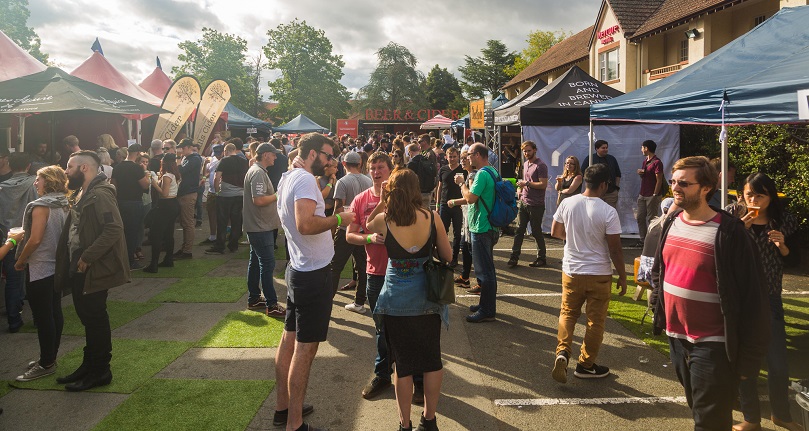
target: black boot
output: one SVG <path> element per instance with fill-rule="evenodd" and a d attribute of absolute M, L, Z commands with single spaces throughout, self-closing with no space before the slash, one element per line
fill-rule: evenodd
<path fill-rule="evenodd" d="M 77 382 L 83 378 L 89 373 L 90 369 L 90 364 L 85 347 L 83 360 L 80 366 L 72 373 L 66 376 L 56 378 L 56 382 L 59 384 L 65 384 Z"/>
<path fill-rule="evenodd" d="M 100 386 L 105 386 L 110 384 L 112 380 L 112 374 L 109 368 L 102 371 L 93 371 L 88 373 L 85 377 L 80 380 L 65 386 L 66 391 L 76 392 L 88 390 Z"/>
<path fill-rule="evenodd" d="M 431 420 L 426 420 L 422 414 L 419 426 L 418 425 L 417 431 L 438 431 L 437 424 L 437 417 L 435 417 Z"/>
<path fill-rule="evenodd" d="M 398 430 L 399 431 L 411 431 L 413 430 L 412 426 L 412 422 L 411 422 L 408 427 L 404 427 L 404 426 L 400 424 Z"/>

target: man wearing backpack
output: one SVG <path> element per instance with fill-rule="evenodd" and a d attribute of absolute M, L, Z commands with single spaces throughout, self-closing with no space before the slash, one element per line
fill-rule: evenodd
<path fill-rule="evenodd" d="M 411 158 L 406 167 L 415 172 L 419 178 L 421 195 L 424 207 L 429 211 L 433 193 L 437 183 L 437 173 L 438 167 L 436 154 L 430 149 L 430 137 L 426 133 L 419 136 L 418 142 L 421 152 Z"/>
<path fill-rule="evenodd" d="M 493 250 L 498 238 L 498 231 L 490 224 L 489 214 L 485 207 L 494 208 L 495 194 L 495 179 L 498 175 L 494 171 L 493 175 L 483 174 L 484 170 L 493 170 L 488 161 L 488 148 L 480 143 L 476 143 L 469 148 L 469 155 L 472 165 L 479 170 L 471 187 L 460 176 L 456 177 L 456 181 L 461 187 L 463 199 L 456 199 L 448 201 L 448 206 L 452 206 L 470 204 L 468 218 L 468 224 L 470 229 L 473 261 L 476 276 L 480 284 L 480 299 L 479 304 L 470 306 L 471 314 L 466 317 L 467 322 L 478 323 L 496 320 L 496 303 L 497 283 L 494 264 Z"/>

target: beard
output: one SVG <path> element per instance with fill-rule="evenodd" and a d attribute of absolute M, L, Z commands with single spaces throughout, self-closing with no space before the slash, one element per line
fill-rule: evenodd
<path fill-rule="evenodd" d="M 84 174 L 80 172 L 77 172 L 72 175 L 68 175 L 68 190 L 77 190 L 81 188 L 83 184 L 85 179 Z"/>
<path fill-rule="evenodd" d="M 325 175 L 325 165 L 323 165 L 319 157 L 316 157 L 311 166 L 312 174 L 316 176 L 321 176 Z"/>
<path fill-rule="evenodd" d="M 701 198 L 699 194 L 691 196 L 684 194 L 680 200 L 675 194 L 674 203 L 685 211 L 687 212 L 699 208 L 701 204 Z"/>

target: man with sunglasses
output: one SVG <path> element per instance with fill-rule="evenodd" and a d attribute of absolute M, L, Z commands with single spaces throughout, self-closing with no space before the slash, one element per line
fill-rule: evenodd
<path fill-rule="evenodd" d="M 710 207 L 708 201 L 715 192 L 718 173 L 706 157 L 687 157 L 676 162 L 672 170 L 671 187 L 675 203 L 683 211 L 670 212 L 664 222 L 652 272 L 654 323 L 654 335 L 665 331 L 670 344 L 670 358 L 678 379 L 682 385 L 695 422 L 695 429 L 730 429 L 733 424 L 732 409 L 737 398 L 739 381 L 758 378 L 761 360 L 768 350 L 770 327 L 770 308 L 762 268 L 753 244 L 742 221 L 725 212 Z"/>

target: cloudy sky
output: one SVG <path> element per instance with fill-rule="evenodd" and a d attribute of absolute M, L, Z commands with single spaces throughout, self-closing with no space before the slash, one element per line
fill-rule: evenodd
<path fill-rule="evenodd" d="M 43 51 L 49 53 L 51 61 L 70 72 L 90 56 L 92 43 L 98 36 L 107 59 L 137 84 L 155 68 L 155 57 L 159 55 L 164 71 L 170 74 L 171 67 L 178 65 L 178 42 L 200 39 L 202 26 L 239 36 L 248 41 L 249 56 L 256 55 L 267 42 L 266 31 L 298 18 L 316 28 L 322 29 L 333 44 L 335 53 L 343 56 L 345 62 L 343 84 L 353 92 L 365 85 L 376 64 L 375 51 L 390 41 L 406 46 L 419 60 L 418 68 L 426 74 L 436 64 L 446 68 L 459 77 L 458 66 L 462 65 L 465 55 L 478 56 L 488 39 L 500 39 L 510 50 L 521 51 L 526 45 L 527 34 L 534 30 L 563 30 L 574 33 L 594 24 L 601 0 L 500 0 L 471 0 L 456 2 L 413 0 L 404 1 L 244 0 L 202 0 L 198 1 L 164 0 L 29 0 L 31 16 L 28 24 L 41 36 Z M 267 71 L 265 81 L 275 79 L 279 72 Z"/>

